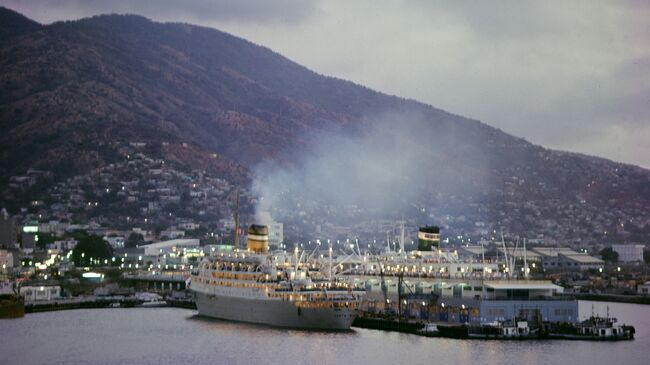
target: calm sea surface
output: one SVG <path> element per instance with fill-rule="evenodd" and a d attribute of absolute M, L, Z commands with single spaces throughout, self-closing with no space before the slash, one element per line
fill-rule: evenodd
<path fill-rule="evenodd" d="M 635 325 L 637 333 L 634 341 L 607 343 L 580 341 L 538 341 L 510 342 L 443 339 L 362 329 L 357 329 L 344 333 L 311 332 L 279 329 L 207 319 L 195 315 L 195 311 L 172 308 L 100 309 L 78 310 L 29 314 L 20 319 L 0 320 L 0 364 L 154 364 L 158 365 L 177 364 L 315 364 L 500 364 L 613 364 L 617 365 L 650 364 L 650 306 L 593 302 L 595 312 L 605 315 L 607 304 L 620 322 Z M 592 302 L 581 302 L 581 316 L 590 315 Z"/>

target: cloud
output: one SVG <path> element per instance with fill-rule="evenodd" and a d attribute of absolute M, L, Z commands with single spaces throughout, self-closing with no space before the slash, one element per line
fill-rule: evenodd
<path fill-rule="evenodd" d="M 190 0 L 182 2 L 144 0 L 136 2 L 112 1 L 35 0 L 31 1 L 4 1 L 8 6 L 42 22 L 113 12 L 138 13 L 161 21 L 183 21 L 217 28 L 266 46 L 320 73 L 353 81 L 383 92 L 415 99 L 460 115 L 471 117 L 547 147 L 597 155 L 650 168 L 650 155 L 640 142 L 650 140 L 647 124 L 650 118 L 649 98 L 650 22 L 650 3 L 646 1 L 528 1 L 506 0 L 497 1 L 361 0 L 356 1 L 334 0 L 226 1 Z"/>
<path fill-rule="evenodd" d="M 647 2 L 638 4 L 584 1 L 572 2 L 529 2 L 511 1 L 489 2 L 464 1 L 444 2 L 415 1 L 391 2 L 361 1 L 349 5 L 329 2 L 321 6 L 325 16 L 302 25 L 301 30 L 277 29 L 273 34 L 257 28 L 237 28 L 230 31 L 255 39 L 320 72 L 351 80 L 388 93 L 416 99 L 455 113 L 471 117 L 548 147 L 592 154 L 650 167 L 650 156 L 639 150 L 637 136 L 648 130 L 635 127 L 648 122 L 649 116 L 646 60 L 650 59 L 650 6 Z M 611 143 L 618 144 L 615 155 L 611 155 Z M 612 130 L 626 131 L 608 138 Z"/>
<path fill-rule="evenodd" d="M 157 20 L 174 21 L 185 21 L 199 24 L 217 21 L 228 21 L 266 23 L 300 23 L 318 11 L 314 2 L 309 0 L 188 0 L 183 1 L 171 0 L 140 0 L 136 1 L 120 0 L 107 1 L 103 0 L 9 0 L 1 2 L 6 6 L 17 11 L 22 12 L 42 23 L 49 23 L 59 20 L 75 19 L 105 13 L 125 13 L 143 15 Z"/>

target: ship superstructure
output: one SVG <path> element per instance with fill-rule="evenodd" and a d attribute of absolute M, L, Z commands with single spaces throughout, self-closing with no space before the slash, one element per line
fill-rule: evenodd
<path fill-rule="evenodd" d="M 249 229 L 248 249 L 206 257 L 192 273 L 190 289 L 194 292 L 198 313 L 210 317 L 282 327 L 316 329 L 339 330 L 348 329 L 356 316 L 364 291 L 353 290 L 351 285 L 323 278 L 318 267 L 313 263 L 301 262 L 297 254 L 292 256 L 283 253 L 273 254 L 268 253 L 268 232 L 265 226 L 252 225 Z"/>

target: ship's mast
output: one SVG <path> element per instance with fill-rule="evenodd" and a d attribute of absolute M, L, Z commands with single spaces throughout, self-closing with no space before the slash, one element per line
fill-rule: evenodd
<path fill-rule="evenodd" d="M 528 279 L 528 274 L 527 257 L 526 244 L 526 240 L 524 237 L 523 241 L 524 257 L 524 278 L 527 279 Z"/>
<path fill-rule="evenodd" d="M 388 303 L 388 289 L 385 282 L 383 266 L 377 257 L 377 262 L 379 270 L 380 270 L 381 284 L 381 290 L 383 295 L 384 303 L 383 301 L 384 307 L 384 313 L 386 313 L 388 308 L 387 309 Z"/>
<path fill-rule="evenodd" d="M 355 239 L 355 243 L 357 251 L 359 256 L 362 256 L 358 243 L 358 239 L 359 238 Z"/>
<path fill-rule="evenodd" d="M 519 238 L 518 236 L 515 242 L 515 246 L 514 250 L 511 255 L 510 259 L 511 263 L 511 268 L 510 270 L 513 274 L 513 276 L 516 272 L 516 261 L 518 246 L 519 242 Z"/>
<path fill-rule="evenodd" d="M 332 251 L 333 251 L 331 242 L 328 239 L 328 244 L 329 262 L 329 266 L 328 279 L 331 284 L 332 281 Z"/>
<path fill-rule="evenodd" d="M 484 278 L 486 266 L 485 265 L 484 244 L 483 240 L 480 241 L 481 245 L 482 265 L 482 278 Z"/>
<path fill-rule="evenodd" d="M 502 230 L 501 232 L 502 246 L 504 251 L 505 259 L 505 263 L 507 271 L 510 272 L 508 255 L 507 248 L 505 242 L 504 236 Z"/>
<path fill-rule="evenodd" d="M 240 226 L 239 217 L 239 202 L 240 194 L 239 187 L 236 188 L 235 201 L 234 219 L 235 231 L 234 238 L 234 242 L 233 244 L 235 248 L 241 248 L 240 246 L 239 239 L 240 241 L 239 232 L 239 224 Z"/>

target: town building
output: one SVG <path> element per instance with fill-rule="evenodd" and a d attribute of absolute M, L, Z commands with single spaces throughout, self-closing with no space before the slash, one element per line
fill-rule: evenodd
<path fill-rule="evenodd" d="M 161 239 L 164 238 L 173 240 L 176 239 L 183 238 L 185 235 L 185 231 L 176 229 L 169 229 L 161 231 L 160 235 Z"/>
<path fill-rule="evenodd" d="M 33 233 L 31 233 L 23 232 L 22 237 L 22 243 L 21 247 L 23 251 L 23 252 L 28 254 L 33 252 L 35 250 L 36 246 L 36 242 L 38 242 L 38 235 Z"/>
<path fill-rule="evenodd" d="M 555 296 L 563 292 L 563 288 L 548 281 L 524 280 L 464 280 L 460 282 L 404 282 L 402 291 L 407 293 L 401 307 L 407 315 L 424 316 L 439 322 L 484 324 L 520 318 L 530 321 L 543 321 L 576 323 L 579 319 L 578 300 Z M 367 305 L 370 311 L 388 309 L 395 312 L 397 308 L 398 295 L 397 290 L 390 290 L 390 286 L 397 283 L 386 283 L 389 289 L 384 296 L 381 286 L 366 282 Z M 430 299 L 437 297 L 436 303 L 432 305 Z"/>
<path fill-rule="evenodd" d="M 76 247 L 78 241 L 72 238 L 70 238 L 71 239 L 53 241 L 55 242 L 52 243 L 53 248 L 59 251 L 60 252 L 64 252 L 72 250 Z"/>
<path fill-rule="evenodd" d="M 144 250 L 144 254 L 147 256 L 154 256 L 170 252 L 181 250 L 184 248 L 195 248 L 199 247 L 200 243 L 199 239 L 173 239 L 175 240 L 170 240 L 158 242 L 147 245 L 141 246 Z"/>
<path fill-rule="evenodd" d="M 29 302 L 50 300 L 57 299 L 61 298 L 61 287 L 58 285 L 46 284 L 41 285 L 28 285 L 20 287 L 19 294 L 24 298 L 25 302 Z"/>
<path fill-rule="evenodd" d="M 0 249 L 0 266 L 3 270 L 11 268 L 14 266 L 14 258 L 12 253 L 5 249 Z"/>
<path fill-rule="evenodd" d="M 623 263 L 636 262 L 643 262 L 643 252 L 645 248 L 645 245 L 639 244 L 612 244 L 612 250 L 618 254 L 618 261 Z"/>
<path fill-rule="evenodd" d="M 191 222 L 184 222 L 186 223 L 181 223 L 179 226 L 179 228 L 181 228 L 185 230 L 195 230 L 199 228 L 200 226 L 199 224 Z"/>
<path fill-rule="evenodd" d="M 108 243 L 115 249 L 124 247 L 125 243 L 125 239 L 124 236 L 106 236 L 102 238 Z"/>
<path fill-rule="evenodd" d="M 604 261 L 598 258 L 589 255 L 585 253 L 575 251 L 568 248 L 558 247 L 539 247 L 531 249 L 535 252 L 540 255 L 543 269 L 547 271 L 579 271 L 593 269 L 598 269 L 604 267 Z"/>
<path fill-rule="evenodd" d="M 268 227 L 269 246 L 274 247 L 278 247 L 284 240 L 284 230 L 283 223 L 280 223 L 274 220 L 269 213 L 260 213 L 258 217 L 259 223 Z"/>
<path fill-rule="evenodd" d="M 16 229 L 14 219 L 7 212 L 4 208 L 0 212 L 0 248 L 13 248 L 16 242 Z"/>

